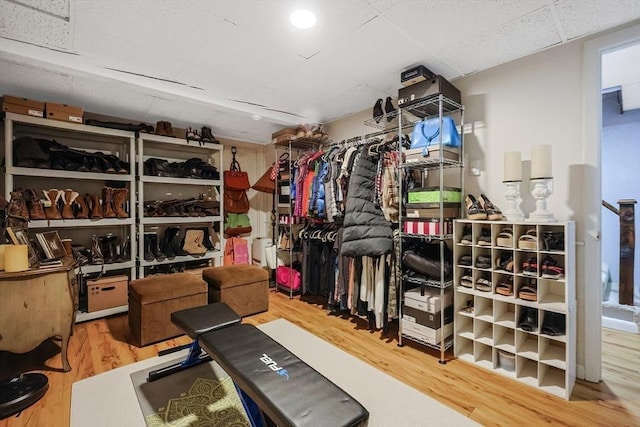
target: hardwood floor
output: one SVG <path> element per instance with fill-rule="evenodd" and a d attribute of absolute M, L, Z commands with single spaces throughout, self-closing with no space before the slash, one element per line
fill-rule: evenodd
<path fill-rule="evenodd" d="M 570 401 L 566 401 L 453 358 L 445 365 L 439 365 L 437 354 L 418 345 L 408 344 L 401 348 L 397 346 L 397 330 L 392 330 L 389 337 L 383 336 L 381 331 L 369 331 L 365 321 L 331 315 L 319 305 L 295 299 L 291 300 L 283 294 L 270 293 L 270 311 L 244 319 L 247 323 L 260 324 L 282 317 L 290 321 L 484 425 L 625 426 L 640 426 L 640 335 L 603 329 L 603 381 L 598 384 L 577 381 Z M 0 427 L 44 426 L 63 427 L 69 424 L 71 392 L 73 382 L 125 365 L 155 356 L 157 351 L 190 342 L 185 336 L 142 348 L 128 344 L 129 334 L 126 315 L 77 324 L 69 346 L 69 360 L 73 369 L 67 373 L 59 372 L 61 361 L 58 347 L 49 341 L 27 355 L 16 355 L 0 352 L 0 376 L 6 375 L 9 370 L 42 370 L 42 360 L 46 360 L 47 369 L 42 371 L 49 377 L 50 386 L 44 398 L 18 416 L 0 421 Z"/>

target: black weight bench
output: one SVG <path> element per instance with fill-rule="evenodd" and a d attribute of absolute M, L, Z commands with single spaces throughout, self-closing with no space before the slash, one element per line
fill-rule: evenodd
<path fill-rule="evenodd" d="M 172 321 L 186 332 L 229 375 L 234 382 L 253 426 L 269 426 L 290 427 L 298 426 L 357 427 L 368 425 L 369 412 L 351 396 L 259 329 L 252 325 L 240 323 L 240 318 L 225 303 L 216 303 L 211 305 L 183 310 L 172 314 Z"/>

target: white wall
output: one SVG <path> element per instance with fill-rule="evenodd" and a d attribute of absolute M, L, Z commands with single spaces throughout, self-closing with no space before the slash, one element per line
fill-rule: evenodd
<path fill-rule="evenodd" d="M 507 151 L 522 151 L 523 179 L 527 180 L 530 174 L 530 153 L 533 146 L 539 144 L 552 144 L 554 193 L 548 200 L 548 209 L 555 214 L 558 220 L 576 220 L 576 240 L 583 241 L 583 213 L 581 209 L 583 193 L 589 190 L 582 186 L 583 163 L 583 130 L 582 41 L 576 41 L 489 69 L 452 82 L 462 92 L 462 102 L 465 106 L 465 158 L 468 166 L 470 160 L 479 160 L 482 173 L 479 177 L 470 176 L 465 170 L 465 192 L 473 194 L 485 193 L 499 208 L 507 206 L 503 194 L 503 153 Z M 375 131 L 362 123 L 371 116 L 371 109 L 326 125 L 331 139 L 338 140 Z M 578 250 L 576 279 L 578 306 L 577 364 L 583 364 L 584 358 L 585 310 L 581 303 L 585 296 L 584 258 Z M 535 203 L 528 190 L 527 183 L 522 184 L 522 208 L 526 216 L 534 210 Z M 597 276 L 587 284 L 590 289 L 599 284 Z"/>

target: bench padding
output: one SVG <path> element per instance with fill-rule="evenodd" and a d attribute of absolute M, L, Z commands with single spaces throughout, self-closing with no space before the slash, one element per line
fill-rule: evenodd
<path fill-rule="evenodd" d="M 227 305 L 223 303 L 214 303 L 208 305 L 182 310 L 171 314 L 171 320 L 175 325 L 186 333 L 190 338 L 195 339 L 199 338 L 204 333 L 217 329 L 226 327 L 241 322 L 241 317 L 236 313 Z"/>
<path fill-rule="evenodd" d="M 200 338 L 200 344 L 246 394 L 250 396 L 265 414 L 280 427 L 295 426 L 311 426 L 344 427 L 366 426 L 368 422 L 369 412 L 352 397 L 322 375 L 306 364 L 284 347 L 251 324 L 238 324 L 203 334 Z"/>

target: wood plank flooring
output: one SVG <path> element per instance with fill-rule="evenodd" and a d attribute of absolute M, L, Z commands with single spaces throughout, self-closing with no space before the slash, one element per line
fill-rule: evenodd
<path fill-rule="evenodd" d="M 640 335 L 603 329 L 603 381 L 598 384 L 578 381 L 569 402 L 453 358 L 445 365 L 438 364 L 438 354 L 415 344 L 408 344 L 401 348 L 397 346 L 397 330 L 393 327 L 388 337 L 380 331 L 369 331 L 363 320 L 331 315 L 319 305 L 296 299 L 291 300 L 283 293 L 270 293 L 270 311 L 244 319 L 247 323 L 259 324 L 280 318 L 288 320 L 484 425 L 494 426 L 535 425 L 574 426 L 640 426 Z M 159 350 L 190 342 L 186 335 L 141 349 L 128 344 L 130 336 L 126 314 L 77 324 L 69 346 L 69 359 L 73 371 L 66 373 L 60 372 L 61 360 L 58 347 L 49 341 L 27 355 L 14 355 L 0 351 L 0 377 L 12 370 L 41 370 L 49 377 L 50 387 L 44 398 L 18 416 L 0 421 L 0 427 L 66 427 L 69 423 L 72 382 L 155 356 Z"/>

